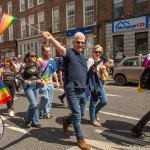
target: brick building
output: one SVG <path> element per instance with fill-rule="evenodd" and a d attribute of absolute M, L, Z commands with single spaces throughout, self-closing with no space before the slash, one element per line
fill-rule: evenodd
<path fill-rule="evenodd" d="M 95 0 L 74 0 L 76 1 L 68 0 L 23 0 L 0 0 L 0 16 L 2 16 L 3 12 L 7 12 L 11 14 L 21 20 L 21 22 L 15 21 L 0 38 L 0 51 L 5 51 L 7 55 L 22 55 L 22 58 L 28 50 L 36 51 L 37 55 L 41 55 L 41 45 L 48 43 L 41 36 L 38 32 L 29 26 L 28 24 L 36 28 L 41 31 L 49 30 L 61 43 L 65 45 L 72 46 L 72 37 L 76 31 L 80 31 L 86 34 L 88 46 L 83 53 L 88 57 L 92 54 L 90 49 L 94 46 L 94 27 L 95 17 L 94 19 L 95 13 Z M 57 56 L 56 52 L 52 47 L 52 55 L 53 57 Z"/>
<path fill-rule="evenodd" d="M 41 31 L 49 30 L 61 43 L 65 45 L 72 46 L 72 38 L 75 32 L 80 31 L 86 35 L 87 39 L 87 45 L 84 51 L 84 53 L 87 59 L 91 54 L 91 50 L 94 44 L 98 43 L 102 45 L 106 51 L 109 44 L 110 48 L 109 50 L 113 55 L 115 60 L 119 62 L 122 58 L 123 54 L 132 55 L 136 55 L 140 53 L 147 54 L 150 50 L 150 27 L 149 29 L 150 21 L 149 17 L 150 13 L 150 0 L 4 0 L 0 0 L 0 18 L 3 12 L 7 12 L 20 19 L 22 21 L 15 21 L 5 32 L 0 38 L 0 52 L 6 52 L 6 55 L 16 55 L 20 54 L 23 57 L 28 50 L 36 51 L 37 55 L 41 55 L 41 46 L 47 43 L 36 30 L 27 25 L 28 24 L 36 28 Z M 52 46 L 52 57 L 58 56 L 58 55 Z"/>
<path fill-rule="evenodd" d="M 113 54 L 115 61 L 120 61 L 123 57 L 123 55 L 131 56 L 140 54 L 146 54 L 150 52 L 150 16 L 149 18 L 150 12 L 150 0 L 99 0 L 98 3 L 98 8 L 97 27 L 97 35 L 98 40 L 103 46 L 105 45 L 107 50 L 108 45 L 110 46 L 110 50 L 109 48 L 108 51 Z"/>

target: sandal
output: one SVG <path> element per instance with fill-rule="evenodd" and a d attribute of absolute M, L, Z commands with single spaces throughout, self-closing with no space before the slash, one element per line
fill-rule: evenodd
<path fill-rule="evenodd" d="M 96 117 L 96 121 L 99 122 L 100 122 L 100 119 L 97 115 Z"/>
<path fill-rule="evenodd" d="M 92 126 L 93 125 L 97 127 L 100 127 L 100 123 L 95 120 L 95 121 L 92 122 Z"/>

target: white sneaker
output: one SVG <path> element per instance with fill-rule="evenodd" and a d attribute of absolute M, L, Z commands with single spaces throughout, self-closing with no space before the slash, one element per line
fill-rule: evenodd
<path fill-rule="evenodd" d="M 14 117 L 15 115 L 13 110 L 9 109 L 8 112 L 10 117 Z"/>

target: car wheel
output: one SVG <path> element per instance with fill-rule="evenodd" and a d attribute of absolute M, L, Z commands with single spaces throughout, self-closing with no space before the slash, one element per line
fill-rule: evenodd
<path fill-rule="evenodd" d="M 115 83 L 120 86 L 121 86 L 125 85 L 127 81 L 126 82 L 126 77 L 125 76 L 120 74 L 121 75 L 117 75 L 115 78 Z"/>

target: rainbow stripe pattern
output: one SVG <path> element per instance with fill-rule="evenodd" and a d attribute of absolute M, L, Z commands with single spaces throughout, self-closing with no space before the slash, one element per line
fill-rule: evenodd
<path fill-rule="evenodd" d="M 6 87 L 2 81 L 0 79 L 0 105 L 2 105 L 12 100 L 12 98 L 9 93 Z"/>
<path fill-rule="evenodd" d="M 16 20 L 16 18 L 7 14 L 8 13 L 3 13 L 3 15 L 0 22 L 0 36 L 4 31 L 5 33 L 5 31 L 11 24 L 12 23 Z"/>

